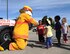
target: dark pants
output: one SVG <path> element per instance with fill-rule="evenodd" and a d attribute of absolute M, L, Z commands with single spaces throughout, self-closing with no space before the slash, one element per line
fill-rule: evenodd
<path fill-rule="evenodd" d="M 67 34 L 63 34 L 63 39 L 64 41 L 68 41 L 67 36 Z"/>
<path fill-rule="evenodd" d="M 44 44 L 44 39 L 43 34 L 39 34 L 38 36 L 39 40 L 39 42 L 43 42 Z"/>
<path fill-rule="evenodd" d="M 56 37 L 59 45 L 60 44 L 62 43 L 60 41 L 61 37 L 61 31 L 56 31 Z"/>
<path fill-rule="evenodd" d="M 45 45 L 46 43 L 46 47 L 51 47 L 52 45 L 52 37 L 47 37 L 46 40 Z"/>

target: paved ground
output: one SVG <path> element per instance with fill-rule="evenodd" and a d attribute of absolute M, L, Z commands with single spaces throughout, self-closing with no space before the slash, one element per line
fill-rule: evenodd
<path fill-rule="evenodd" d="M 25 50 L 21 50 L 11 51 L 7 50 L 3 51 L 0 51 L 0 54 L 70 54 L 70 41 L 66 44 L 65 45 L 61 39 L 62 45 L 61 47 L 57 47 L 55 43 L 57 43 L 57 41 L 55 37 L 55 31 L 52 33 L 54 33 L 53 40 L 54 46 L 52 48 L 46 49 L 42 48 L 43 45 L 37 44 L 36 42 L 38 41 L 38 37 L 35 32 L 30 31 L 29 34 L 30 34 L 29 39 L 28 45 Z M 33 48 L 31 47 L 32 45 L 33 43 Z M 69 31 L 69 33 L 70 33 L 70 32 Z M 69 37 L 69 34 L 68 35 Z M 69 38 L 70 40 L 70 37 Z"/>

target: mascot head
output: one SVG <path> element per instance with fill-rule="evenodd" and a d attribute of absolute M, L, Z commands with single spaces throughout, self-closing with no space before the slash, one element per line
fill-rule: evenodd
<path fill-rule="evenodd" d="M 32 8 L 28 6 L 24 6 L 23 8 L 18 11 L 21 13 L 26 13 L 30 15 L 31 17 L 32 15 Z"/>

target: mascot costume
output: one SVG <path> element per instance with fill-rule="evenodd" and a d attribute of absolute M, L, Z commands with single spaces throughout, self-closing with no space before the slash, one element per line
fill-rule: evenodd
<path fill-rule="evenodd" d="M 9 50 L 21 50 L 25 49 L 26 45 L 27 47 L 27 41 L 28 43 L 27 39 L 28 41 L 28 36 L 29 28 L 28 24 L 31 23 L 35 25 L 35 26 L 38 25 L 38 24 L 35 19 L 34 19 L 30 16 L 32 16 L 32 8 L 28 6 L 24 6 L 21 10 L 20 8 L 20 12 L 19 10 L 20 14 L 15 24 L 13 34 L 13 38 L 15 41 L 16 42 L 11 42 L 9 45 Z M 1 46 L 0 45 L 0 50 L 3 51 L 5 49 Z"/>

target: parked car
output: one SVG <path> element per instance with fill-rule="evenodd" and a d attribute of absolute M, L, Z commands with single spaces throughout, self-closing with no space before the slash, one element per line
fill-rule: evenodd
<path fill-rule="evenodd" d="M 8 46 L 11 41 L 13 41 L 12 35 L 14 26 L 15 24 L 15 20 L 9 20 L 0 18 L 0 45 L 4 47 L 4 49 L 8 49 Z"/>
<path fill-rule="evenodd" d="M 37 31 L 37 28 L 35 27 L 33 27 L 32 31 L 35 32 Z"/>

